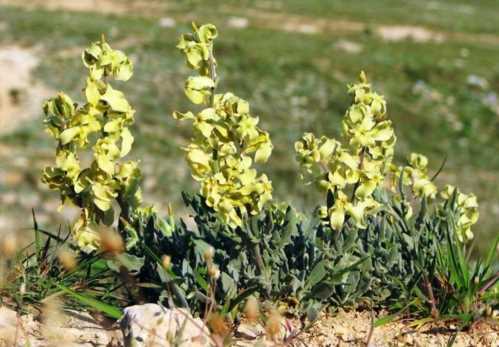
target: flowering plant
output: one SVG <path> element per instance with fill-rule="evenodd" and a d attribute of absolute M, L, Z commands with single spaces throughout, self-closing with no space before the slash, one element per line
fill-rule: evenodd
<path fill-rule="evenodd" d="M 192 172 L 193 178 L 201 184 L 200 192 L 209 207 L 213 208 L 231 228 L 241 226 L 244 216 L 259 214 L 266 202 L 272 198 L 272 183 L 265 174 L 260 174 L 252 167 L 253 163 L 263 163 L 268 160 L 273 147 L 268 133 L 257 127 L 259 119 L 251 115 L 248 102 L 231 93 L 216 94 L 215 90 L 218 82 L 213 44 L 218 35 L 215 25 L 208 24 L 198 27 L 193 23 L 193 32 L 182 35 L 177 46 L 186 56 L 187 65 L 198 73 L 185 81 L 185 93 L 191 102 L 206 107 L 196 114 L 189 111 L 184 113 L 174 112 L 173 117 L 179 120 L 192 120 L 194 128 L 194 136 L 189 145 L 184 148 L 187 154 L 187 160 Z"/>
<path fill-rule="evenodd" d="M 60 193 L 62 204 L 69 202 L 81 208 L 81 215 L 73 226 L 73 235 L 80 248 L 88 252 L 99 248 L 99 234 L 97 226 L 101 224 L 112 225 L 115 219 L 113 203 L 119 204 L 123 217 L 141 211 L 141 191 L 139 185 L 141 178 L 141 173 L 136 161 L 120 161 L 130 152 L 134 139 L 128 127 L 133 124 L 135 111 L 130 105 L 122 92 L 112 87 L 108 80 L 112 79 L 126 81 L 133 75 L 133 64 L 122 51 L 112 49 L 103 39 L 90 45 L 82 54 L 83 65 L 89 70 L 84 91 L 86 103 L 78 106 L 68 95 L 61 93 L 45 102 L 43 108 L 45 115 L 44 122 L 50 135 L 57 140 L 56 159 L 55 164 L 44 169 L 42 180 L 52 189 L 57 189 Z M 81 152 L 92 146 L 92 161 L 88 166 L 84 167 Z"/>
<path fill-rule="evenodd" d="M 323 136 L 317 139 L 312 133 L 306 133 L 295 145 L 295 149 L 302 173 L 301 177 L 309 183 L 314 183 L 327 194 L 327 205 L 319 208 L 319 216 L 335 230 L 341 230 L 347 219 L 351 218 L 355 226 L 362 229 L 366 228 L 366 217 L 375 214 L 383 206 L 374 197 L 374 192 L 383 187 L 385 181 L 393 193 L 394 200 L 399 203 L 405 211 L 405 218 L 410 218 L 413 214 L 411 203 L 405 197 L 402 187 L 409 187 L 414 196 L 433 203 L 439 197 L 441 202 L 436 208 L 442 210 L 446 202 L 456 193 L 456 208 L 458 215 L 456 226 L 456 235 L 460 241 L 464 242 L 473 238 L 471 228 L 478 220 L 478 205 L 475 195 L 462 193 L 453 186 L 446 186 L 440 193 L 428 173 L 428 158 L 422 154 L 411 153 L 405 166 L 398 166 L 393 163 L 394 150 L 396 139 L 391 121 L 386 118 L 386 103 L 383 96 L 373 92 L 363 71 L 357 83 L 349 86 L 349 93 L 353 95 L 353 103 L 347 110 L 342 123 L 342 132 L 343 142 Z M 390 174 L 391 180 L 386 180 Z"/>
<path fill-rule="evenodd" d="M 383 184 L 386 173 L 391 164 L 396 140 L 391 121 L 386 118 L 386 103 L 383 97 L 372 91 L 365 74 L 361 72 L 359 82 L 349 87 L 349 92 L 354 96 L 354 103 L 347 111 L 343 120 L 343 142 L 323 136 L 318 140 L 312 133 L 307 133 L 294 145 L 302 171 L 302 177 L 318 185 L 328 196 L 328 205 L 321 207 L 319 211 L 320 217 L 328 221 L 333 230 L 340 230 L 348 217 L 352 219 L 357 227 L 365 228 L 365 217 L 378 209 L 379 205 L 373 198 L 373 191 Z"/>

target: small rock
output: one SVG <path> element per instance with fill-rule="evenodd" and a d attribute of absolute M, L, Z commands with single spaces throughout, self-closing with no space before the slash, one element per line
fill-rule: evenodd
<path fill-rule="evenodd" d="M 276 346 L 275 341 L 272 341 L 267 335 L 265 327 L 258 323 L 251 323 L 247 322 L 239 325 L 238 326 L 235 334 L 238 339 L 238 343 L 234 345 L 237 347 L 249 347 L 258 346 L 265 347 Z M 294 334 L 296 334 L 299 329 L 289 320 L 283 319 L 280 324 L 280 332 L 277 337 L 278 341 L 284 341 Z"/>
<path fill-rule="evenodd" d="M 168 17 L 164 17 L 160 19 L 158 24 L 159 24 L 160 27 L 165 28 L 171 28 L 175 27 L 176 23 L 175 19 Z"/>
<path fill-rule="evenodd" d="M 472 74 L 467 76 L 467 83 L 469 86 L 476 87 L 483 90 L 487 90 L 489 87 L 489 82 L 483 77 Z"/>
<path fill-rule="evenodd" d="M 19 327 L 19 322 L 18 317 L 16 312 L 5 307 L 0 307 L 0 347 L 13 346 L 22 346 L 25 341 L 25 337 L 22 330 Z"/>
<path fill-rule="evenodd" d="M 200 318 L 193 318 L 189 312 L 183 309 L 168 309 L 162 306 L 155 304 L 145 304 L 143 305 L 137 305 L 126 308 L 124 316 L 120 319 L 120 326 L 124 336 L 125 343 L 125 347 L 140 347 L 144 346 L 153 347 L 166 347 L 175 345 L 180 347 L 197 346 L 209 346 L 209 330 Z"/>
<path fill-rule="evenodd" d="M 340 40 L 335 44 L 335 48 L 351 54 L 357 54 L 362 52 L 363 48 L 361 44 L 352 41 L 344 40 Z"/>
<path fill-rule="evenodd" d="M 4 328 L 13 327 L 14 327 L 17 320 L 17 316 L 16 312 L 5 307 L 0 307 L 0 329 Z"/>
<path fill-rule="evenodd" d="M 249 26 L 249 22 L 247 18 L 239 17 L 230 17 L 227 21 L 227 26 L 232 28 L 243 29 Z"/>
<path fill-rule="evenodd" d="M 253 324 L 253 325 L 245 323 L 238 326 L 236 334 L 241 336 L 243 338 L 248 339 L 252 339 L 250 340 L 256 339 L 264 335 L 265 333 L 265 329 L 259 324 Z"/>

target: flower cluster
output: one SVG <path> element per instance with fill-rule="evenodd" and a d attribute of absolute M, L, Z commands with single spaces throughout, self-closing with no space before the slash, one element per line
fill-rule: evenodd
<path fill-rule="evenodd" d="M 307 178 L 309 182 L 315 183 L 328 194 L 328 205 L 320 208 L 320 215 L 323 219 L 328 220 L 333 230 L 340 230 L 347 218 L 352 218 L 356 226 L 365 228 L 365 217 L 378 209 L 378 204 L 373 197 L 373 191 L 383 183 L 387 171 L 392 161 L 396 139 L 391 121 L 386 119 L 386 103 L 383 97 L 372 91 L 363 71 L 357 84 L 349 86 L 349 93 L 353 95 L 353 103 L 346 112 L 342 125 L 343 143 L 323 136 L 319 140 L 312 133 L 306 133 L 301 140 L 295 143 L 297 158 L 302 170 L 302 177 Z"/>
<path fill-rule="evenodd" d="M 453 199 L 455 193 L 455 206 L 457 210 L 458 217 L 456 221 L 456 231 L 458 239 L 462 242 L 465 242 L 473 239 L 473 234 L 470 228 L 478 221 L 479 215 L 477 198 L 473 193 L 465 194 L 461 192 L 455 187 L 451 185 L 446 185 L 440 193 L 440 197 L 446 201 Z"/>
<path fill-rule="evenodd" d="M 408 159 L 407 165 L 402 167 L 391 164 L 390 170 L 393 174 L 393 188 L 397 188 L 400 178 L 403 185 L 411 188 L 413 194 L 417 197 L 422 198 L 435 199 L 437 194 L 437 188 L 428 175 L 428 160 L 426 156 L 416 153 L 411 153 Z"/>
<path fill-rule="evenodd" d="M 202 195 L 208 205 L 213 208 L 230 227 L 234 228 L 242 225 L 242 216 L 259 214 L 264 204 L 272 198 L 272 185 L 266 175 L 257 173 L 251 164 L 267 162 L 273 147 L 268 133 L 258 127 L 259 119 L 251 115 L 248 102 L 231 93 L 215 94 L 215 88 L 217 83 L 216 62 L 213 53 L 213 41 L 218 36 L 215 26 L 208 24 L 198 27 L 193 24 L 193 33 L 182 35 L 177 47 L 185 54 L 187 65 L 199 74 L 189 77 L 185 85 L 185 94 L 195 104 L 204 104 L 205 108 L 196 114 L 189 112 L 184 113 L 174 112 L 174 118 L 180 120 L 187 119 L 193 121 L 194 135 L 190 144 L 185 147 L 188 162 L 194 179 L 200 182 Z"/>
<path fill-rule="evenodd" d="M 52 189 L 58 189 L 61 195 L 62 203 L 70 202 L 81 208 L 81 215 L 73 226 L 74 237 L 80 247 L 86 251 L 91 251 L 99 247 L 99 234 L 96 227 L 100 222 L 110 226 L 114 220 L 113 202 L 117 202 L 122 209 L 138 207 L 142 201 L 139 185 L 141 174 L 135 161 L 119 162 L 130 151 L 134 139 L 128 128 L 134 121 L 134 111 L 121 91 L 115 89 L 106 81 L 110 78 L 125 81 L 132 77 L 133 65 L 123 52 L 113 49 L 103 40 L 94 43 L 82 53 L 83 62 L 88 71 L 85 90 L 86 104 L 78 106 L 63 92 L 45 102 L 43 109 L 45 114 L 44 122 L 48 131 L 58 142 L 55 165 L 44 169 L 42 180 Z M 89 148 L 92 145 L 93 160 L 87 167 L 83 167 L 81 151 Z"/>

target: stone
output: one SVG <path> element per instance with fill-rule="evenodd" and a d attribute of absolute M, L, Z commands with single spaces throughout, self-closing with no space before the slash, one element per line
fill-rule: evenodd
<path fill-rule="evenodd" d="M 145 304 L 141 305 L 130 306 L 124 310 L 124 315 L 119 322 L 123 333 L 124 339 L 125 347 L 163 347 L 176 346 L 180 347 L 199 346 L 210 346 L 210 332 L 202 320 L 194 317 L 185 309 L 169 309 L 157 304 Z"/>
<path fill-rule="evenodd" d="M 230 28 L 242 29 L 247 28 L 249 24 L 249 20 L 247 18 L 239 17 L 230 17 L 227 21 L 227 26 L 232 27 Z"/>
<path fill-rule="evenodd" d="M 42 323 L 34 318 L 31 314 L 20 316 L 16 312 L 5 307 L 0 307 L 0 347 L 52 347 L 56 346 L 73 347 L 115 347 L 122 346 L 122 338 L 119 330 L 111 328 L 105 328 L 90 315 L 84 312 L 70 311 L 60 312 L 61 320 L 51 318 L 46 322 Z"/>
<path fill-rule="evenodd" d="M 163 28 L 171 28 L 175 27 L 176 23 L 175 19 L 174 19 L 170 17 L 162 17 L 164 18 L 160 18 L 159 22 L 159 26 Z"/>

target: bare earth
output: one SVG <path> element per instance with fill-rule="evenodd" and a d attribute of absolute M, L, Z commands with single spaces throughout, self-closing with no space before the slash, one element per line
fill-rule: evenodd
<path fill-rule="evenodd" d="M 370 347 L 395 346 L 447 346 L 449 341 L 455 333 L 457 327 L 434 324 L 426 324 L 421 327 L 402 322 L 390 323 L 374 329 L 371 338 L 368 338 L 371 327 L 371 317 L 369 312 L 340 312 L 334 315 L 323 315 L 310 331 L 298 334 L 296 338 L 289 341 L 288 346 L 304 346 L 317 347 L 340 346 L 366 346 L 368 341 Z M 2 308 L 0 308 L 0 347 L 14 346 L 24 347 L 28 341 L 30 346 L 38 347 L 63 346 L 59 343 L 64 342 L 64 346 L 120 347 L 123 343 L 122 335 L 115 324 L 97 322 L 92 316 L 86 313 L 69 312 L 65 314 L 64 324 L 55 327 L 44 325 L 30 315 L 16 318 L 12 311 L 2 320 Z M 468 331 L 457 333 L 453 347 L 499 347 L 499 327 L 497 321 L 484 321 L 476 324 Z M 246 338 L 235 338 L 236 346 L 254 346 L 259 342 L 261 346 L 282 346 L 282 344 L 275 344 L 263 341 L 263 337 L 252 338 L 246 334 Z M 285 324 L 296 329 L 300 324 L 295 321 L 289 321 Z M 254 328 L 257 332 L 263 329 Z"/>

